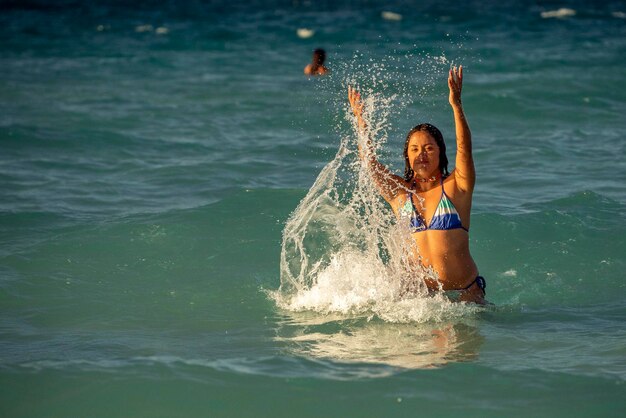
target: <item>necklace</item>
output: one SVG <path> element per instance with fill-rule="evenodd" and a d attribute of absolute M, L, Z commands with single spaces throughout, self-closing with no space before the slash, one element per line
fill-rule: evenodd
<path fill-rule="evenodd" d="M 422 178 L 414 177 L 414 183 L 417 182 L 424 183 L 433 182 L 437 180 L 437 176 L 436 175 L 429 178 L 424 179 Z"/>

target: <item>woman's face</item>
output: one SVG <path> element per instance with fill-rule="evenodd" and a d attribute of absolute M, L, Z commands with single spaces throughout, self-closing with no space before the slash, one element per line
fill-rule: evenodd
<path fill-rule="evenodd" d="M 410 138 L 407 153 L 410 165 L 416 176 L 422 178 L 428 178 L 440 174 L 439 165 L 439 160 L 440 150 L 435 140 L 428 132 L 418 131 L 413 134 Z"/>

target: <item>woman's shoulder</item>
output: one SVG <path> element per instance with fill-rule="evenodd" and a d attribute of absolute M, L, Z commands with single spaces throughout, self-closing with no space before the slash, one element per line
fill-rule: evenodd
<path fill-rule="evenodd" d="M 443 180 L 444 184 L 450 183 L 451 182 L 455 182 L 455 179 L 456 169 L 453 169 Z"/>
<path fill-rule="evenodd" d="M 456 169 L 454 169 L 444 178 L 443 183 L 446 190 L 449 188 L 455 188 L 457 187 L 456 174 Z"/>
<path fill-rule="evenodd" d="M 471 197 L 473 191 L 466 192 L 459 188 L 456 176 L 456 168 L 444 179 L 443 184 L 445 193 L 451 196 L 463 196 L 463 195 Z"/>
<path fill-rule="evenodd" d="M 388 199 L 389 203 L 395 208 L 399 206 L 403 205 L 406 200 L 408 195 L 412 192 L 411 184 L 403 178 L 393 174 L 393 190 L 390 191 L 390 199 Z"/>

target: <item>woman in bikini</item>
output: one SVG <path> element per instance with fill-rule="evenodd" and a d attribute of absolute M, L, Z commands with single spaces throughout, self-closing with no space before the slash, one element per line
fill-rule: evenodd
<path fill-rule="evenodd" d="M 439 280 L 426 279 L 425 284 L 432 291 L 459 291 L 458 300 L 485 304 L 485 280 L 479 274 L 478 269 L 469 251 L 469 233 L 472 196 L 475 183 L 475 169 L 472 155 L 471 134 L 461 103 L 461 94 L 463 79 L 463 68 L 452 68 L 448 74 L 449 102 L 454 113 L 457 147 L 455 169 L 449 174 L 445 144 L 441 132 L 431 124 L 419 124 L 408 133 L 404 147 L 405 169 L 404 177 L 397 176 L 377 160 L 368 138 L 368 149 L 360 151 L 360 156 L 367 163 L 373 178 L 381 195 L 390 205 L 400 222 L 408 222 L 415 245 L 411 258 L 426 268 L 434 271 Z M 359 93 L 349 86 L 348 97 L 359 129 L 366 134 L 368 128 L 363 118 L 363 102 Z"/>

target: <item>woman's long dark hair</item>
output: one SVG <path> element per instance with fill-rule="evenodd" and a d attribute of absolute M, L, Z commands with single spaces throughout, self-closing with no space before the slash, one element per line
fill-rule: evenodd
<path fill-rule="evenodd" d="M 410 163 L 408 157 L 408 147 L 411 136 L 418 131 L 426 132 L 432 136 L 439 148 L 440 153 L 439 158 L 439 168 L 444 179 L 449 175 L 448 168 L 448 160 L 446 154 L 446 147 L 443 136 L 439 129 L 433 125 L 426 123 L 422 123 L 411 129 L 407 135 L 403 153 L 405 160 L 405 166 L 404 179 L 408 182 L 413 179 L 414 173 L 410 166 Z"/>

